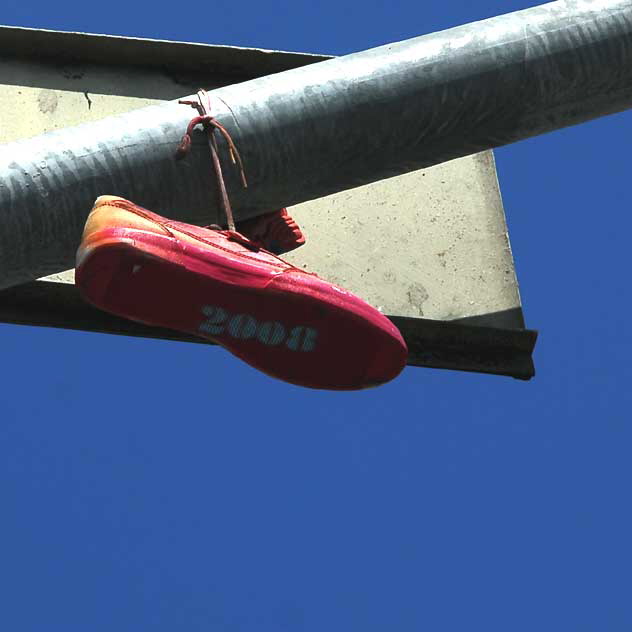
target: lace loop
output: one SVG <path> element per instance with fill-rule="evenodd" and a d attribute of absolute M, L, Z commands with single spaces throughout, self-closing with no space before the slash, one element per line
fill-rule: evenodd
<path fill-rule="evenodd" d="M 227 220 L 228 228 L 231 232 L 235 232 L 235 224 L 219 158 L 217 141 L 214 132 L 219 131 L 227 143 L 229 153 L 232 162 L 240 171 L 241 181 L 244 188 L 248 186 L 241 157 L 227 129 L 216 120 L 211 114 L 211 108 L 210 95 L 204 90 L 198 90 L 196 101 L 188 100 L 179 100 L 180 104 L 188 105 L 196 109 L 199 114 L 191 120 L 183 137 L 176 150 L 176 160 L 183 159 L 190 151 L 193 131 L 197 125 L 202 125 L 207 132 L 209 148 L 220 194 L 220 201 Z"/>

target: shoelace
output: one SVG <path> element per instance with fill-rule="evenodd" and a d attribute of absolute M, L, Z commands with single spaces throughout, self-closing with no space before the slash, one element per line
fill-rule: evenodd
<path fill-rule="evenodd" d="M 204 90 L 198 90 L 197 95 L 197 101 L 187 100 L 179 100 L 179 104 L 185 104 L 197 109 L 199 115 L 191 120 L 176 152 L 176 159 L 182 159 L 189 153 L 191 145 L 191 135 L 196 125 L 201 124 L 207 132 L 212 161 L 218 184 L 221 205 L 226 217 L 229 231 L 237 241 L 248 240 L 236 232 L 232 210 L 226 188 L 218 152 L 217 140 L 214 133 L 216 129 L 222 134 L 227 143 L 231 160 L 239 169 L 243 187 L 247 188 L 247 182 L 241 157 L 228 131 L 211 114 L 211 106 L 210 95 Z"/>

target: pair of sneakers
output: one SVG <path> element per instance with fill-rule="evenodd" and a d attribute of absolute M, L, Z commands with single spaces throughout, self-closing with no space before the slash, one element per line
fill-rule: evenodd
<path fill-rule="evenodd" d="M 191 225 L 165 218 L 115 195 L 98 197 L 87 221 L 76 261 L 76 284 L 85 299 L 98 308 L 147 325 L 166 327 L 213 340 L 252 366 L 276 378 L 305 387 L 339 390 L 359 389 L 379 385 L 396 377 L 406 364 L 407 347 L 399 331 L 384 315 L 350 292 L 290 264 L 276 256 L 304 243 L 303 235 L 285 210 L 238 224 L 239 232 Z"/>

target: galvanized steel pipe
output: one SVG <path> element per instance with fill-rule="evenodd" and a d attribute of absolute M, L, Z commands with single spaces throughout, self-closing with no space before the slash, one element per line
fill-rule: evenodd
<path fill-rule="evenodd" d="M 243 156 L 250 187 L 242 191 L 238 177 L 225 160 L 228 188 L 238 218 L 244 218 L 512 142 L 632 107 L 632 3 L 628 0 L 563 0 L 216 90 L 212 94 L 216 117 L 229 129 Z M 0 148 L 0 289 L 71 267 L 87 213 L 98 194 L 118 194 L 165 215 L 199 223 L 216 221 L 217 198 L 205 137 L 199 132 L 188 160 L 176 162 L 173 154 L 193 113 L 191 108 L 172 102 L 6 145 Z"/>

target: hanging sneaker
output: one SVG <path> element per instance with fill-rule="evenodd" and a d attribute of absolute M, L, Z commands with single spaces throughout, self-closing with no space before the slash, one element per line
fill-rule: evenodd
<path fill-rule="evenodd" d="M 296 249 L 305 243 L 305 238 L 295 220 L 288 213 L 286 208 L 277 211 L 261 215 L 250 219 L 237 222 L 236 230 L 252 241 L 257 243 L 267 250 L 278 255 Z"/>
<path fill-rule="evenodd" d="M 406 364 L 407 348 L 398 329 L 380 312 L 349 292 L 287 263 L 271 253 L 258 247 L 241 234 L 223 230 L 211 230 L 167 219 L 119 197 L 100 196 L 88 218 L 76 261 L 76 284 L 85 299 L 100 309 L 148 325 L 171 328 L 213 340 L 252 366 L 276 378 L 307 387 L 338 390 L 360 389 L 381 384 L 395 378 Z"/>

